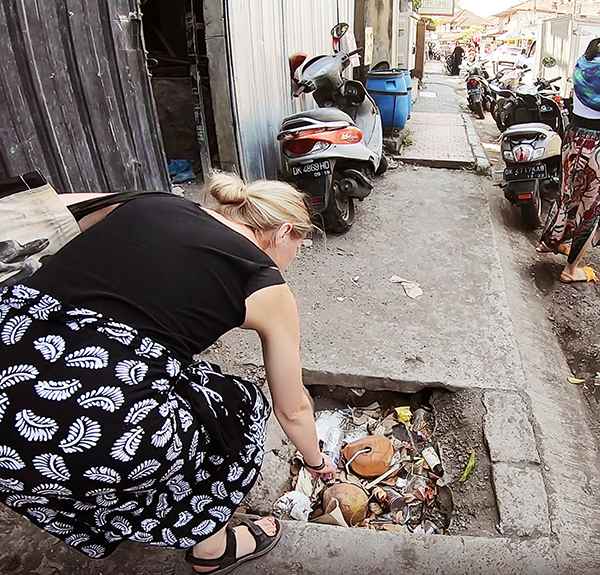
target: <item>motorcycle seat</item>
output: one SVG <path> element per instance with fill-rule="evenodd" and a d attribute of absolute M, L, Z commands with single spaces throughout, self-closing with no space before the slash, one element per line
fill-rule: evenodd
<path fill-rule="evenodd" d="M 497 86 L 491 85 L 490 86 L 491 91 L 495 93 L 498 96 L 507 97 L 511 97 L 513 94 L 513 92 L 504 88 L 501 88 Z"/>
<path fill-rule="evenodd" d="M 507 136 L 519 134 L 523 134 L 533 132 L 540 132 L 548 136 L 556 132 L 547 124 L 536 122 L 531 122 L 533 123 L 516 124 L 510 127 L 505 130 L 503 136 Z"/>
<path fill-rule="evenodd" d="M 289 122 L 297 123 L 297 121 L 305 118 L 316 121 L 325 123 L 330 122 L 346 122 L 352 126 L 354 123 L 351 117 L 344 112 L 336 108 L 331 107 L 329 108 L 317 108 L 297 113 L 286 117 L 283 122 L 282 127 L 284 129 Z"/>

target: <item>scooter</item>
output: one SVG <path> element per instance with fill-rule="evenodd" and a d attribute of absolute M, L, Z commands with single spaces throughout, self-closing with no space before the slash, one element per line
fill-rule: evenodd
<path fill-rule="evenodd" d="M 448 75 L 452 75 L 453 69 L 453 56 L 451 52 L 450 54 L 446 55 L 445 58 L 444 63 L 446 72 Z"/>
<path fill-rule="evenodd" d="M 485 69 L 485 62 L 475 62 L 467 66 L 467 75 L 466 84 L 468 105 L 470 110 L 480 119 L 484 119 L 486 110 L 492 112 L 495 103 L 495 99 L 488 82 L 490 76 Z"/>
<path fill-rule="evenodd" d="M 520 93 L 518 102 L 512 111 L 513 119 L 525 119 L 527 123 L 514 123 L 503 132 L 501 144 L 501 152 L 506 165 L 503 175 L 503 186 L 505 198 L 520 209 L 522 221 L 528 229 L 535 229 L 542 224 L 542 200 L 552 200 L 556 198 L 560 188 L 561 178 L 561 156 L 562 140 L 569 121 L 569 113 L 562 99 L 556 94 L 531 93 Z"/>
<path fill-rule="evenodd" d="M 353 225 L 355 214 L 354 200 L 363 200 L 372 192 L 374 175 L 384 173 L 388 166 L 383 151 L 383 132 L 379 109 L 361 82 L 345 78 L 342 74 L 354 54 L 358 54 L 361 50 L 347 52 L 338 48 L 333 55 L 322 55 L 291 65 L 295 85 L 294 96 L 311 93 L 319 108 L 290 115 L 283 120 L 278 136 L 281 152 L 283 177 L 308 194 L 314 214 L 322 214 L 325 229 L 334 233 L 345 233 Z M 331 31 L 335 47 L 348 29 L 348 24 L 338 24 Z"/>
<path fill-rule="evenodd" d="M 505 123 L 506 111 L 505 107 L 509 104 L 510 99 L 514 97 L 515 91 L 521 86 L 524 75 L 530 71 L 527 67 L 516 66 L 518 67 L 501 69 L 489 85 L 494 99 L 494 105 L 492 115 L 500 132 L 502 132 L 508 127 Z"/>

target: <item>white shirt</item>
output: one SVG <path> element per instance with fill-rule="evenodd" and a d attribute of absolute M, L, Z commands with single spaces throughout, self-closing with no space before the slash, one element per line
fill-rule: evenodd
<path fill-rule="evenodd" d="M 600 119 L 600 111 L 597 111 L 585 106 L 577 96 L 575 92 L 573 92 L 573 113 L 577 116 L 588 119 Z"/>

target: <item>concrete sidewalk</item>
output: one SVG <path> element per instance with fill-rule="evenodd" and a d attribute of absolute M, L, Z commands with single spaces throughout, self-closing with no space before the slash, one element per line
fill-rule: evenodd
<path fill-rule="evenodd" d="M 327 371 L 338 384 L 349 377 L 358 384 L 361 378 L 388 379 L 405 390 L 411 381 L 420 386 L 479 387 L 502 389 L 518 389 L 523 382 L 506 301 L 501 270 L 493 248 L 493 236 L 479 176 L 465 172 L 406 168 L 393 171 L 380 181 L 371 197 L 359 204 L 357 220 L 350 232 L 343 236 L 317 240 L 293 266 L 288 278 L 298 300 L 302 322 L 304 368 L 320 376 Z M 260 348 L 254 335 L 236 332 L 222 339 L 223 347 L 213 356 L 218 362 L 232 359 L 239 364 L 262 364 Z M 416 301 L 407 297 L 401 285 L 389 281 L 394 274 L 421 284 L 424 295 Z"/>
<path fill-rule="evenodd" d="M 479 172 L 489 172 L 489 164 L 475 132 L 470 116 L 463 111 L 455 95 L 456 88 L 464 79 L 443 75 L 441 62 L 427 62 L 426 70 L 428 73 L 424 80 L 424 85 L 414 106 L 412 115 L 406 127 L 410 135 L 408 139 L 409 145 L 403 147 L 398 157 L 404 163 L 440 168 L 461 169 L 473 169 Z"/>

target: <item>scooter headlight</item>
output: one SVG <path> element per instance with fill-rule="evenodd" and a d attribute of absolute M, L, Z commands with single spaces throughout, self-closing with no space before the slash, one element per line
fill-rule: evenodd
<path fill-rule="evenodd" d="M 506 150 L 503 152 L 503 156 L 504 160 L 511 161 L 511 162 L 514 161 L 514 155 L 512 151 L 510 150 Z"/>
<path fill-rule="evenodd" d="M 539 159 L 543 157 L 545 150 L 544 148 L 535 148 L 534 150 L 533 159 Z"/>

